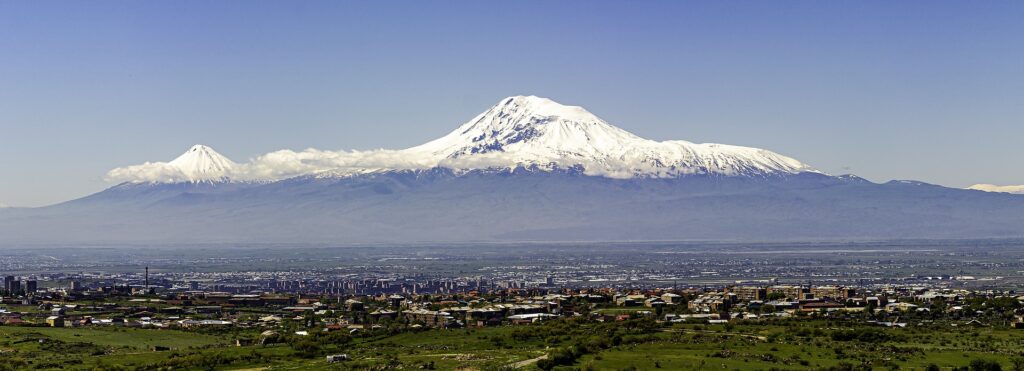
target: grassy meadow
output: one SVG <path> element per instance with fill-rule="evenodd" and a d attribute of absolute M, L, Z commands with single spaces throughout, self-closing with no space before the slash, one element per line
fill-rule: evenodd
<path fill-rule="evenodd" d="M 470 329 L 414 329 L 397 326 L 361 333 L 311 331 L 307 337 L 284 332 L 264 345 L 236 346 L 236 339 L 246 344 L 259 340 L 260 329 L 240 329 L 202 332 L 174 330 L 106 327 L 66 328 L 0 326 L 0 369 L 62 369 L 77 370 L 262 369 L 275 370 L 340 369 L 537 370 L 655 370 L 923 370 L 930 369 L 957 370 L 962 367 L 998 365 L 1003 371 L 1024 368 L 1024 330 L 993 327 L 953 327 L 951 323 L 894 328 L 885 328 L 834 320 L 793 319 L 770 322 L 743 322 L 720 325 L 694 324 L 662 324 L 642 319 L 604 323 L 573 319 L 529 325 Z M 350 360 L 333 364 L 326 363 L 326 354 L 349 354 Z"/>

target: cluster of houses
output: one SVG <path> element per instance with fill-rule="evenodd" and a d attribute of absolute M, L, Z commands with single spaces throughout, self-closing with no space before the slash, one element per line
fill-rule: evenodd
<path fill-rule="evenodd" d="M 401 320 L 407 323 L 420 324 L 424 326 L 439 328 L 462 327 L 481 327 L 501 325 L 506 322 L 514 324 L 531 323 L 537 321 L 559 317 L 563 312 L 564 307 L 555 302 L 545 302 L 540 304 L 529 303 L 487 304 L 480 307 L 480 303 L 473 303 L 477 306 L 454 306 L 433 310 L 415 305 L 401 310 L 389 309 L 378 309 L 369 313 L 368 317 L 371 323 L 381 323 Z M 428 306 L 438 306 L 438 304 L 429 304 Z"/>
<path fill-rule="evenodd" d="M 765 317 L 786 317 L 801 313 L 822 313 L 865 312 L 894 314 L 898 320 L 900 315 L 913 314 L 930 314 L 933 310 L 940 309 L 946 314 L 952 314 L 965 319 L 967 324 L 984 324 L 978 318 L 984 315 L 986 311 L 976 308 L 972 310 L 968 304 L 970 299 L 984 299 L 1007 298 L 1019 303 L 1018 308 L 1024 308 L 1024 296 L 1009 292 L 975 291 L 959 289 L 938 289 L 920 286 L 893 286 L 862 290 L 839 286 L 762 286 L 729 286 L 722 290 L 699 293 L 687 302 L 687 314 L 680 315 L 670 314 L 668 320 L 683 321 L 699 317 L 713 322 L 739 318 L 748 319 L 757 319 Z M 1010 325 L 1016 328 L 1024 328 L 1024 310 L 1016 309 L 1013 320 Z M 900 327 L 906 326 L 906 322 L 886 321 L 867 321 L 881 326 Z"/>
<path fill-rule="evenodd" d="M 792 316 L 800 313 L 829 312 L 883 311 L 891 313 L 926 312 L 933 310 L 935 303 L 943 303 L 943 311 L 965 311 L 967 299 L 1012 294 L 961 290 L 898 286 L 861 289 L 839 286 L 774 285 L 770 286 L 734 285 L 715 290 L 701 289 L 623 291 L 612 289 L 553 290 L 544 294 L 512 292 L 482 295 L 474 292 L 448 295 L 414 295 L 382 294 L 374 296 L 331 296 L 304 297 L 296 294 L 262 293 L 239 294 L 195 291 L 158 295 L 117 291 L 76 293 L 76 297 L 33 297 L 31 301 L 2 302 L 23 307 L 30 304 L 33 310 L 11 311 L 0 305 L 0 325 L 44 325 L 58 327 L 97 326 L 119 326 L 165 328 L 187 328 L 225 326 L 275 328 L 287 321 L 294 321 L 304 328 L 320 328 L 324 331 L 343 331 L 354 332 L 396 324 L 432 328 L 477 327 L 524 324 L 562 317 L 588 315 L 599 321 L 624 320 L 633 316 L 649 316 L 668 321 L 726 321 L 739 318 L 748 319 Z M 627 313 L 604 314 L 603 308 L 638 308 Z M 1018 317 L 1019 326 L 1024 326 L 1024 317 Z"/>

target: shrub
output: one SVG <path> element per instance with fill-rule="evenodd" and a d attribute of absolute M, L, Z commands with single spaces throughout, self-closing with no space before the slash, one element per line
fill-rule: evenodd
<path fill-rule="evenodd" d="M 1002 371 L 1002 367 L 998 362 L 989 360 L 981 359 L 976 359 L 971 361 L 969 367 L 970 371 Z"/>
<path fill-rule="evenodd" d="M 301 340 L 291 344 L 292 349 L 301 357 L 306 358 L 312 358 L 318 355 L 320 351 L 320 346 L 312 341 L 306 340 Z"/>

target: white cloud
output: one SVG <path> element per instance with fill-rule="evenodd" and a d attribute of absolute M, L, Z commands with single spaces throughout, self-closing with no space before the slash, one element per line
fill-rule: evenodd
<path fill-rule="evenodd" d="M 108 172 L 106 179 L 113 182 L 178 182 L 202 180 L 230 179 L 244 181 L 271 181 L 312 174 L 349 175 L 380 170 L 415 170 L 439 167 L 457 170 L 476 169 L 510 168 L 518 166 L 536 166 L 547 169 L 581 166 L 585 175 L 622 179 L 634 177 L 640 174 L 650 177 L 670 177 L 707 171 L 706 164 L 694 158 L 662 156 L 645 152 L 628 153 L 617 156 L 587 156 L 575 153 L 522 151 L 518 152 L 494 152 L 467 154 L 455 157 L 413 149 L 397 150 L 382 149 L 366 151 L 329 151 L 314 149 L 307 149 L 302 151 L 280 150 L 261 155 L 249 161 L 214 171 L 201 173 L 201 178 L 196 177 L 197 171 L 178 168 L 174 163 L 153 162 L 118 168 Z M 712 170 L 724 174 L 735 174 L 744 170 L 737 167 L 721 166 Z"/>
<path fill-rule="evenodd" d="M 1024 194 L 1024 185 L 1019 185 L 1001 186 L 990 184 L 974 184 L 966 189 L 978 190 L 988 192 L 1012 193 L 1015 194 Z"/>
<path fill-rule="evenodd" d="M 239 180 L 278 180 L 303 175 L 326 172 L 347 173 L 355 173 L 378 169 L 423 169 L 437 166 L 438 162 L 429 157 L 413 156 L 403 151 L 389 150 L 355 151 L 327 151 L 315 149 L 308 149 L 303 151 L 281 150 L 265 154 L 223 170 L 218 173 L 209 174 L 206 180 L 220 178 Z M 114 182 L 176 182 L 198 180 L 190 172 L 166 162 L 148 162 L 143 164 L 116 168 L 107 173 L 106 180 Z"/>
<path fill-rule="evenodd" d="M 258 157 L 238 167 L 235 178 L 242 179 L 274 180 L 309 174 L 325 172 L 354 173 L 370 170 L 383 169 L 403 170 L 408 169 L 423 169 L 437 166 L 437 162 L 428 156 L 415 156 L 405 151 L 393 150 L 351 151 L 326 151 L 314 149 L 308 149 L 300 152 L 285 150 L 276 151 Z"/>
<path fill-rule="evenodd" d="M 619 162 L 611 164 L 592 160 L 536 157 L 497 152 L 451 158 L 407 150 L 329 151 L 314 149 L 307 149 L 302 151 L 282 150 L 271 152 L 224 170 L 220 173 L 208 174 L 208 178 L 197 180 L 207 180 L 220 178 L 253 181 L 284 179 L 304 175 L 326 173 L 337 175 L 355 174 L 379 170 L 413 170 L 440 167 L 458 170 L 467 169 L 506 168 L 520 165 L 537 165 L 542 167 L 583 165 L 588 175 L 605 176 L 615 178 L 627 178 L 634 174 L 633 170 L 648 167 L 643 164 L 632 166 Z M 107 173 L 106 180 L 113 182 L 179 182 L 196 180 L 190 172 L 166 162 L 148 162 L 143 164 L 116 168 Z"/>
<path fill-rule="evenodd" d="M 190 180 L 185 173 L 165 162 L 147 162 L 143 164 L 123 167 L 114 169 L 108 172 L 105 178 L 109 181 L 157 182 L 177 182 Z"/>

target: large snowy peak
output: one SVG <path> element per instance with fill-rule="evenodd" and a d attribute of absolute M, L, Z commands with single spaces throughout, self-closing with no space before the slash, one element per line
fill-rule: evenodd
<path fill-rule="evenodd" d="M 622 145 L 643 139 L 611 125 L 579 106 L 564 106 L 548 99 L 532 96 L 508 97 L 446 136 L 408 150 L 414 152 L 427 152 L 431 155 L 452 158 L 497 152 L 514 153 L 537 156 L 576 156 L 599 157 Z"/>
<path fill-rule="evenodd" d="M 655 141 L 642 138 L 610 124 L 581 107 L 562 105 L 549 99 L 532 96 L 517 96 L 506 98 L 490 109 L 443 137 L 406 151 L 421 157 L 431 156 L 453 165 L 482 163 L 507 167 L 522 166 L 560 167 L 565 168 L 582 166 L 587 174 L 619 178 L 628 178 L 641 176 L 667 177 L 691 174 L 758 175 L 791 174 L 814 171 L 811 167 L 791 158 L 761 149 L 717 144 L 696 144 L 684 141 Z"/>

